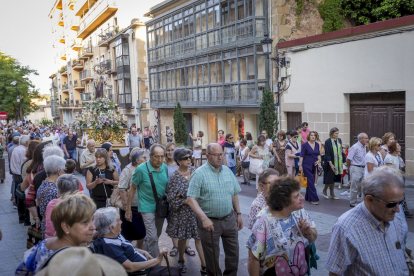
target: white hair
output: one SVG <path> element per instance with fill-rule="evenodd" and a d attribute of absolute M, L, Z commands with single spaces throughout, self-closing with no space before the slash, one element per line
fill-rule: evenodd
<path fill-rule="evenodd" d="M 91 143 L 95 143 L 95 140 L 91 139 L 87 140 L 86 146 L 87 146 Z"/>
<path fill-rule="evenodd" d="M 367 195 L 371 195 L 377 197 L 383 197 L 389 188 L 395 188 L 404 189 L 404 182 L 402 178 L 397 174 L 399 173 L 394 171 L 396 170 L 391 168 L 387 169 L 383 168 L 385 169 L 377 170 L 373 171 L 367 178 L 365 178 L 362 184 L 362 193 L 364 198 Z"/>
<path fill-rule="evenodd" d="M 113 207 L 109 207 L 105 208 L 101 208 L 97 210 L 96 211 L 93 219 L 96 229 L 99 234 L 100 235 L 104 235 L 110 232 L 110 226 L 114 226 L 114 228 L 117 224 L 117 219 L 119 215 L 117 208 Z"/>
<path fill-rule="evenodd" d="M 42 155 L 44 160 L 48 157 L 51 156 L 58 156 L 64 158 L 64 153 L 62 149 L 58 146 L 55 146 L 51 144 L 44 147 Z"/>
<path fill-rule="evenodd" d="M 19 144 L 21 145 L 25 145 L 26 143 L 30 141 L 30 136 L 26 135 L 21 135 L 23 136 L 20 136 L 19 140 Z"/>
<path fill-rule="evenodd" d="M 66 162 L 64 158 L 59 156 L 55 156 L 53 155 L 45 158 L 43 162 L 44 169 L 48 177 L 49 176 L 58 174 L 59 169 L 60 170 L 64 171 L 65 169 Z"/>

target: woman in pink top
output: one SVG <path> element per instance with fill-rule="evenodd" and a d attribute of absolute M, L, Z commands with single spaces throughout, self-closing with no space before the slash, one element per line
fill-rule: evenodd
<path fill-rule="evenodd" d="M 55 236 L 55 231 L 54 226 L 51 220 L 52 211 L 55 205 L 67 194 L 75 193 L 79 191 L 79 180 L 74 176 L 70 174 L 62 174 L 57 180 L 57 187 L 59 198 L 51 200 L 47 206 L 45 216 L 46 225 L 45 232 L 45 238 L 50 238 Z"/>
<path fill-rule="evenodd" d="M 146 149 L 148 150 L 149 149 L 151 145 L 150 146 L 150 141 L 151 131 L 150 131 L 148 126 L 147 125 L 144 129 L 143 135 L 145 148 Z"/>
<path fill-rule="evenodd" d="M 219 146 L 223 146 L 223 144 L 224 144 L 226 140 L 224 135 L 224 131 L 223 130 L 219 130 L 218 133 L 219 138 L 217 142 L 219 144 L 221 145 Z"/>

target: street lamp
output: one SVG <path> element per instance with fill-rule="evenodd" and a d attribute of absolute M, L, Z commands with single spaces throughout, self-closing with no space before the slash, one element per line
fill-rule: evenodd
<path fill-rule="evenodd" d="M 16 87 L 16 95 L 17 109 L 17 113 L 16 120 L 19 121 L 20 119 L 20 98 L 18 92 L 17 85 L 17 81 L 14 81 L 9 84 Z"/>

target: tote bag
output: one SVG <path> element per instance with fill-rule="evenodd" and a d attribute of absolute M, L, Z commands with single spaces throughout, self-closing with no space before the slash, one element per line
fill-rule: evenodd
<path fill-rule="evenodd" d="M 250 161 L 249 172 L 253 174 L 260 174 L 263 170 L 263 160 L 255 158 L 250 158 Z"/>

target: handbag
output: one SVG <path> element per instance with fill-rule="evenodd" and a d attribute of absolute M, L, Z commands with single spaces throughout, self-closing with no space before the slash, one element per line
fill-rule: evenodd
<path fill-rule="evenodd" d="M 302 188 L 306 188 L 308 185 L 307 177 L 303 176 L 303 174 L 304 173 L 300 172 L 299 173 L 295 178 L 299 181 Z"/>
<path fill-rule="evenodd" d="M 146 162 L 146 165 L 149 176 L 151 183 L 153 194 L 154 198 L 156 202 L 156 212 L 157 216 L 161 218 L 165 218 L 168 217 L 169 209 L 169 204 L 167 198 L 168 197 L 164 194 L 163 196 L 159 197 L 158 197 L 155 185 L 152 174 L 149 170 L 148 168 L 148 164 Z"/>
<path fill-rule="evenodd" d="M 263 171 L 263 161 L 262 159 L 252 158 L 251 157 L 250 162 L 249 171 L 250 173 L 258 175 L 259 174 Z"/>
<path fill-rule="evenodd" d="M 242 168 L 249 168 L 250 164 L 250 161 L 243 161 L 242 164 Z"/>
<path fill-rule="evenodd" d="M 22 183 L 18 184 L 15 190 L 15 197 L 16 195 L 19 199 L 24 200 L 25 200 L 25 192 L 21 190 L 21 184 Z"/>
<path fill-rule="evenodd" d="M 117 207 L 118 208 L 124 210 L 124 206 L 123 206 L 120 194 L 120 190 L 118 189 L 118 185 L 116 185 L 116 186 L 113 190 L 112 194 L 110 198 L 110 202 L 111 206 Z"/>
<path fill-rule="evenodd" d="M 38 229 L 35 222 L 28 227 L 27 241 L 26 244 L 27 249 L 30 249 L 41 241 L 42 241 L 42 232 L 41 225 Z"/>

